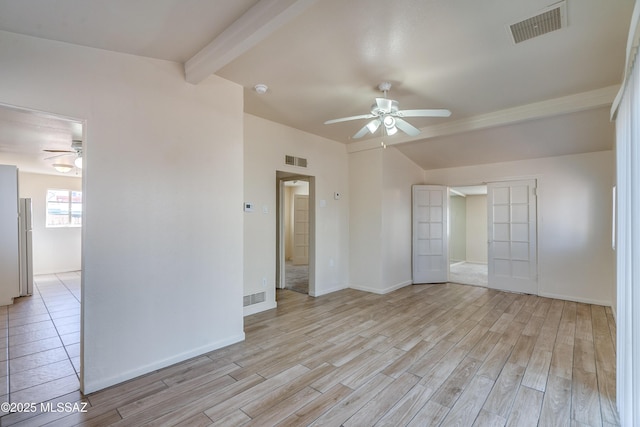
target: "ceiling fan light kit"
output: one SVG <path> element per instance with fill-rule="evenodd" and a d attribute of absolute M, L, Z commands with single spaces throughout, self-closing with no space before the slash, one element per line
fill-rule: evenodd
<path fill-rule="evenodd" d="M 82 161 L 82 140 L 73 140 L 71 146 L 71 150 L 53 149 L 48 149 L 42 150 L 48 153 L 58 153 L 53 156 L 48 157 L 43 160 L 55 159 L 53 158 L 76 155 L 72 165 L 65 163 L 56 163 L 52 164 L 55 170 L 62 173 L 66 173 L 73 169 L 74 165 L 79 169 L 82 169 L 83 162 Z"/>
<path fill-rule="evenodd" d="M 367 114 L 336 119 L 326 121 L 325 124 L 330 124 L 354 120 L 365 119 L 372 119 L 359 130 L 353 137 L 355 139 L 363 137 L 367 132 L 374 134 L 381 125 L 383 125 L 386 135 L 390 136 L 396 134 L 398 129 L 411 136 L 415 136 L 419 134 L 420 130 L 403 119 L 403 117 L 450 117 L 451 111 L 444 109 L 427 109 L 399 110 L 399 105 L 397 101 L 387 98 L 387 93 L 391 87 L 391 83 L 387 82 L 383 82 L 379 84 L 378 89 L 384 93 L 384 98 L 375 98 L 375 102 L 371 107 L 371 113 Z"/>
<path fill-rule="evenodd" d="M 73 165 L 57 163 L 55 163 L 51 166 L 53 166 L 55 170 L 61 173 L 66 173 L 70 172 L 73 168 Z"/>

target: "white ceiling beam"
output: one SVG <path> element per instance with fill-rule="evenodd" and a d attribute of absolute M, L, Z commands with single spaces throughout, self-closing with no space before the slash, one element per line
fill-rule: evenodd
<path fill-rule="evenodd" d="M 316 0 L 260 0 L 198 53 L 185 62 L 185 77 L 188 82 L 198 84 L 210 75 L 216 72 L 264 39 L 276 30 L 300 14 Z"/>
<path fill-rule="evenodd" d="M 466 132 L 513 124 L 565 114 L 573 113 L 601 107 L 611 106 L 620 86 L 614 85 L 599 89 L 502 110 L 447 122 L 437 125 L 420 128 L 421 133 L 413 137 L 406 135 L 391 139 L 383 138 L 384 144 L 388 146 Z M 349 153 L 377 148 L 381 147 L 380 137 L 366 140 L 350 143 L 346 147 Z"/>

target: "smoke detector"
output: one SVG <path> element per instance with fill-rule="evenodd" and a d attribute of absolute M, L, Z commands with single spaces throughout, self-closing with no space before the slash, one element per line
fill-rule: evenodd
<path fill-rule="evenodd" d="M 561 1 L 541 11 L 534 15 L 508 26 L 508 30 L 514 43 L 517 44 L 522 42 L 565 27 L 567 26 L 566 1 Z"/>
<path fill-rule="evenodd" d="M 264 84 L 257 84 L 254 86 L 254 90 L 259 94 L 261 94 L 261 95 L 266 93 L 268 89 L 268 86 Z"/>

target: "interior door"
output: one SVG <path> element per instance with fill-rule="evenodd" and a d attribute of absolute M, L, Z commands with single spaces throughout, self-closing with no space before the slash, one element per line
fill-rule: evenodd
<path fill-rule="evenodd" d="M 448 188 L 444 186 L 428 185 L 414 185 L 412 191 L 413 208 L 412 231 L 412 257 L 413 283 L 442 283 L 448 281 L 449 271 L 448 226 Z"/>
<path fill-rule="evenodd" d="M 293 265 L 303 265 L 308 264 L 309 238 L 309 206 L 308 195 L 300 195 L 296 194 L 294 197 L 294 230 Z"/>
<path fill-rule="evenodd" d="M 538 295 L 537 274 L 536 188 L 536 180 L 522 180 L 505 182 L 489 183 L 487 187 L 488 225 L 488 287 L 496 289 Z"/>

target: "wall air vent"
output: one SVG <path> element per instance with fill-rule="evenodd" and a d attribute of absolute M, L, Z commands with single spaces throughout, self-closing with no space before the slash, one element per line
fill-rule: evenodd
<path fill-rule="evenodd" d="M 266 298 L 266 292 L 262 291 L 264 292 L 254 293 L 256 294 L 247 295 L 243 297 L 243 307 L 246 307 L 255 304 L 264 302 Z"/>
<path fill-rule="evenodd" d="M 551 6 L 538 14 L 508 26 L 508 28 L 514 43 L 519 43 L 532 38 L 563 28 L 567 26 L 566 13 L 566 2 L 562 1 Z"/>
<path fill-rule="evenodd" d="M 289 155 L 285 155 L 285 164 L 290 165 L 307 168 L 307 159 L 293 156 Z"/>

